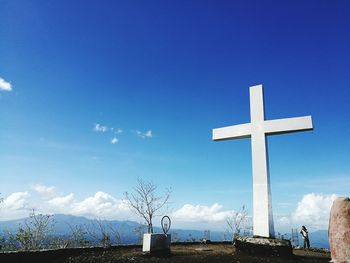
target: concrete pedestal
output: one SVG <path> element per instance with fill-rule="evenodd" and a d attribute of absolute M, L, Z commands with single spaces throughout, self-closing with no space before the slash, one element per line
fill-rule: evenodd
<path fill-rule="evenodd" d="M 170 249 L 171 239 L 171 235 L 159 234 L 144 234 L 143 239 L 143 252 L 148 252 L 148 253 L 165 251 L 164 252 L 171 250 Z"/>
<path fill-rule="evenodd" d="M 350 199 L 345 197 L 340 197 L 335 199 L 332 206 L 330 215 L 329 230 L 329 240 L 332 262 L 350 262 Z"/>
<path fill-rule="evenodd" d="M 236 248 L 236 252 L 241 253 L 252 255 L 270 256 L 287 257 L 291 257 L 293 253 L 291 244 L 289 240 L 285 240 L 277 239 L 262 237 L 238 237 L 234 243 L 234 247 Z"/>

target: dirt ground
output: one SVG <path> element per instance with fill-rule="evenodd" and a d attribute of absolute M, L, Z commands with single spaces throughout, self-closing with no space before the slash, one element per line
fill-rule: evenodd
<path fill-rule="evenodd" d="M 18 263 L 76 263 L 135 263 L 155 262 L 160 263 L 166 262 L 173 263 L 200 263 L 209 263 L 213 262 L 228 263 L 241 263 L 245 262 L 254 263 L 263 262 L 261 263 L 304 262 L 329 262 L 330 258 L 330 253 L 319 250 L 312 250 L 308 251 L 300 250 L 294 250 L 292 258 L 265 257 L 240 254 L 235 252 L 233 246 L 229 243 L 214 243 L 208 244 L 190 243 L 180 243 L 172 244 L 170 253 L 163 255 L 143 255 L 141 246 L 115 246 L 108 248 L 95 247 L 87 248 L 73 248 L 49 250 L 18 252 L 0 252 L 0 262 L 3 263 L 11 262 Z"/>
<path fill-rule="evenodd" d="M 235 262 L 240 263 L 245 262 L 249 262 L 253 263 L 258 262 L 270 262 L 268 263 L 279 262 L 329 262 L 330 258 L 330 253 L 319 251 L 314 251 L 294 250 L 293 252 L 294 256 L 289 259 L 274 257 L 261 257 L 245 255 L 235 253 L 231 244 L 210 244 L 206 245 L 196 244 L 192 245 L 172 245 L 170 255 L 156 256 L 144 255 L 138 247 L 130 248 L 117 249 L 101 251 L 98 253 L 92 251 L 73 256 L 66 258 L 64 262 L 70 263 L 83 262 L 99 262 L 104 263 L 135 262 L 164 262 L 177 263 L 181 262 L 190 263 L 199 262 L 203 263 L 220 262 L 224 263 L 227 262 Z"/>

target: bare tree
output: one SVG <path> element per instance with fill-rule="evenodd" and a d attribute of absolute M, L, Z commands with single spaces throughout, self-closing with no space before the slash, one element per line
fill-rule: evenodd
<path fill-rule="evenodd" d="M 88 233 L 83 225 L 77 225 L 73 226 L 69 224 L 68 225 L 70 229 L 70 235 L 68 245 L 70 247 L 85 247 L 89 245 L 89 241 L 87 239 L 87 235 Z"/>
<path fill-rule="evenodd" d="M 95 220 L 90 224 L 92 225 L 87 225 L 85 226 L 86 232 L 89 236 L 93 238 L 98 244 L 103 246 L 104 247 L 110 247 L 112 244 L 112 238 L 114 239 L 116 243 L 120 243 L 120 234 L 118 230 L 110 224 L 108 224 L 104 221 L 100 219 L 96 220 Z"/>
<path fill-rule="evenodd" d="M 239 236 L 241 235 L 242 230 L 243 230 L 249 226 L 247 226 L 248 222 L 248 213 L 244 205 L 237 211 L 231 212 L 231 214 L 226 218 L 226 222 L 228 227 L 228 231 L 230 234 L 233 240 Z"/>
<path fill-rule="evenodd" d="M 148 233 L 153 233 L 153 228 L 152 221 L 155 216 L 160 216 L 159 212 L 164 206 L 168 201 L 170 196 L 171 190 L 167 188 L 163 196 L 157 196 L 157 185 L 152 182 L 146 182 L 139 178 L 138 178 L 137 182 L 137 186 L 133 188 L 133 193 L 125 192 L 125 198 L 130 208 L 139 216 L 145 220 L 148 226 Z"/>
<path fill-rule="evenodd" d="M 109 233 L 112 238 L 113 239 L 114 239 L 116 244 L 121 244 L 122 240 L 121 234 L 119 230 L 117 230 L 111 223 L 109 224 L 108 225 Z M 120 227 L 119 228 L 120 230 Z"/>
<path fill-rule="evenodd" d="M 51 215 L 40 214 L 36 214 L 33 208 L 28 219 L 24 221 L 24 226 L 20 226 L 15 235 L 11 233 L 9 242 L 11 243 L 20 249 L 25 250 L 35 250 L 44 248 L 45 244 L 45 241 L 47 241 L 49 233 L 52 232 L 53 224 L 54 226 L 54 221 Z"/>

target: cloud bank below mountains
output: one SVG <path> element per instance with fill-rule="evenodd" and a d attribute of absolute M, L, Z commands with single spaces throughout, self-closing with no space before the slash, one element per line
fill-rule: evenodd
<path fill-rule="evenodd" d="M 34 208 L 37 213 L 46 213 L 50 214 L 59 213 L 83 216 L 90 218 L 117 219 L 123 220 L 130 219 L 136 220 L 137 219 L 130 210 L 124 200 L 114 198 L 114 197 L 109 194 L 99 191 L 92 196 L 87 197 L 82 200 L 77 200 L 74 194 L 70 193 L 66 195 L 59 194 L 55 187 L 51 186 L 47 186 L 40 184 L 31 186 L 31 190 L 23 192 L 18 192 L 10 194 L 8 197 L 4 198 L 4 202 L 0 206 L 1 211 L 0 216 L 0 220 L 8 220 L 23 217 L 27 217 L 30 211 Z"/>
<path fill-rule="evenodd" d="M 65 194 L 60 194 L 55 187 L 41 184 L 35 184 L 30 187 L 30 190 L 21 192 L 15 192 L 4 198 L 4 200 L 0 205 L 0 220 L 8 220 L 26 217 L 33 208 L 38 213 L 47 213 L 51 214 L 58 213 L 68 214 L 90 218 L 100 218 L 112 220 L 126 220 L 141 221 L 129 208 L 125 200 L 116 198 L 109 194 L 102 191 L 97 191 L 94 195 L 78 200 L 73 193 Z M 337 196 L 335 194 L 329 195 L 310 193 L 303 196 L 293 212 L 288 216 L 275 218 L 277 227 L 283 227 L 287 228 L 307 225 L 311 230 L 327 229 L 330 209 L 333 201 Z M 226 226 L 225 222 L 227 218 L 234 210 L 225 210 L 223 206 L 217 202 L 211 205 L 191 204 L 186 204 L 169 214 L 177 228 L 189 228 L 196 229 L 213 228 L 225 230 Z"/>
<path fill-rule="evenodd" d="M 18 192 L 13 193 L 4 198 L 4 202 L 0 206 L 0 220 L 9 220 L 19 218 L 27 217 L 30 211 L 34 208 L 37 213 L 47 213 L 52 214 L 56 213 L 69 214 L 79 216 L 84 216 L 90 218 L 100 218 L 112 220 L 128 220 L 141 221 L 129 208 L 125 200 L 116 198 L 109 194 L 102 191 L 97 191 L 94 195 L 78 200 L 73 193 L 65 194 L 60 194 L 58 190 L 53 186 L 46 186 L 42 184 L 36 184 L 31 186 L 28 191 Z M 173 222 L 183 223 L 181 224 L 215 223 L 225 222 L 226 217 L 233 211 L 225 210 L 223 206 L 217 203 L 208 206 L 197 204 L 186 204 L 169 214 Z"/>

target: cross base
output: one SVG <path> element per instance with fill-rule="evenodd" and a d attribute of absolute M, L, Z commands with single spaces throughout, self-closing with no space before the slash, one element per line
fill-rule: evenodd
<path fill-rule="evenodd" d="M 293 255 L 291 243 L 289 240 L 269 238 L 263 237 L 238 237 L 234 242 L 234 246 L 236 250 L 236 253 L 243 253 L 248 255 L 269 256 L 274 256 L 286 258 L 290 257 Z"/>

